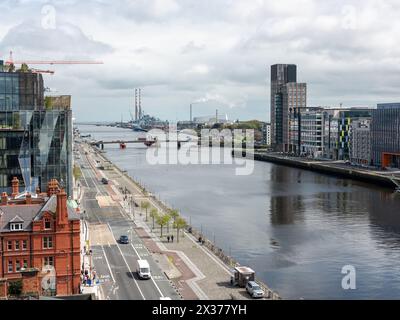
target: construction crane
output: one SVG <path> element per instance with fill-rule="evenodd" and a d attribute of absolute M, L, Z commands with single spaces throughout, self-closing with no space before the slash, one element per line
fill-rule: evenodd
<path fill-rule="evenodd" d="M 103 62 L 99 61 L 93 61 L 87 60 L 89 61 L 77 60 L 47 60 L 49 61 L 43 60 L 23 60 L 25 61 L 20 60 L 14 61 L 13 57 L 13 53 L 11 50 L 10 53 L 9 60 L 4 63 L 7 65 L 25 64 L 30 65 L 40 65 L 44 64 L 49 65 L 60 65 L 65 64 L 63 65 L 74 64 L 103 64 Z M 47 70 L 46 73 L 48 73 Z"/>

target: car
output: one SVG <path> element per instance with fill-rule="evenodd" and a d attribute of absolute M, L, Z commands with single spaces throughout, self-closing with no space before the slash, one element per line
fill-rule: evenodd
<path fill-rule="evenodd" d="M 108 184 L 108 180 L 106 178 L 102 178 L 101 181 L 103 184 Z"/>
<path fill-rule="evenodd" d="M 124 244 L 129 244 L 129 240 L 128 236 L 124 235 L 121 235 L 119 239 L 119 243 Z"/>
<path fill-rule="evenodd" d="M 246 285 L 246 291 L 249 293 L 252 298 L 260 298 L 264 297 L 264 292 L 258 284 L 254 281 L 249 281 Z"/>

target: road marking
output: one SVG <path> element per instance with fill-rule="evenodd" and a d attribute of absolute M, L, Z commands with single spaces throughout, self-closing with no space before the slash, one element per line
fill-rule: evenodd
<path fill-rule="evenodd" d="M 129 264 L 128 264 L 118 243 L 117 244 L 117 248 L 118 248 L 125 263 L 128 268 L 128 270 L 130 273 L 132 277 L 132 279 L 136 285 L 143 299 L 143 300 L 147 300 L 146 299 L 139 286 L 135 278 L 134 279 L 134 275 L 130 268 Z M 111 232 L 114 236 L 115 238 L 115 235 L 114 235 L 111 227 L 109 223 L 107 223 L 108 226 Z"/>
<path fill-rule="evenodd" d="M 115 283 L 115 279 L 112 272 L 111 267 L 110 265 L 104 249 L 103 246 L 101 246 L 103 253 L 104 256 L 108 267 L 110 272 L 110 274 L 114 283 Z"/>

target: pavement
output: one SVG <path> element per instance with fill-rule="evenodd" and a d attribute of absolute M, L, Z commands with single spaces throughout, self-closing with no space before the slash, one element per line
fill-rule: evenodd
<path fill-rule="evenodd" d="M 89 188 L 96 188 L 100 190 L 87 195 L 86 207 L 97 214 L 90 216 L 91 224 L 98 224 L 102 231 L 98 230 L 91 240 L 91 245 L 99 262 L 97 268 L 101 275 L 106 277 L 115 286 L 103 284 L 105 298 L 120 298 L 121 294 L 129 299 L 141 298 L 140 295 L 127 292 L 126 286 L 122 289 L 123 283 L 127 279 L 121 276 L 122 269 L 136 280 L 136 273 L 127 267 L 131 266 L 139 256 L 150 261 L 152 270 L 158 268 L 158 276 L 154 278 L 157 284 L 161 282 L 170 285 L 179 298 L 192 300 L 201 299 L 229 300 L 250 299 L 245 289 L 236 287 L 230 285 L 231 274 L 230 267 L 226 265 L 209 250 L 197 242 L 192 235 L 181 230 L 179 244 L 176 240 L 176 231 L 170 226 L 169 234 L 174 234 L 175 239 L 173 243 L 167 241 L 165 236 L 168 229 L 164 227 L 164 237 L 161 237 L 160 228 L 152 229 L 151 219 L 145 221 L 145 211 L 139 208 L 141 201 L 147 201 L 161 213 L 165 213 L 164 209 L 154 197 L 143 195 L 142 188 L 114 166 L 111 170 L 95 170 L 96 161 L 102 161 L 103 156 L 97 152 L 88 154 L 90 161 L 85 166 L 93 169 L 83 169 Z M 131 245 L 120 245 L 114 242 L 121 234 L 127 234 L 132 241 Z M 109 180 L 109 184 L 105 186 L 97 183 L 103 176 Z M 147 293 L 152 297 L 157 297 L 157 289 Z M 125 217 L 116 222 L 115 212 Z M 168 295 L 172 298 L 173 294 L 170 290 Z M 102 208 L 98 203 L 107 204 Z M 119 291 L 113 292 L 117 285 Z M 108 201 L 103 201 L 106 196 Z M 135 202 L 137 206 L 131 204 Z M 108 261 L 104 261 L 107 256 Z"/>

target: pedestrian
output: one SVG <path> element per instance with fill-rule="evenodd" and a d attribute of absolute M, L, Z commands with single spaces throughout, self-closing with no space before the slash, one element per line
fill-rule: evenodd
<path fill-rule="evenodd" d="M 174 237 L 175 236 L 171 235 L 171 242 L 173 242 L 174 238 Z"/>
<path fill-rule="evenodd" d="M 168 244 L 170 240 L 170 236 L 167 236 L 167 238 Z"/>

